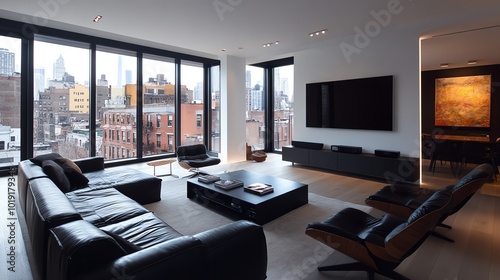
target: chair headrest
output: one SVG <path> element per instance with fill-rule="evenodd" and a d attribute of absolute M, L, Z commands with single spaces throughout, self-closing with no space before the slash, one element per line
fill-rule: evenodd
<path fill-rule="evenodd" d="M 458 182 L 453 186 L 452 185 L 449 189 L 453 192 L 454 192 L 459 189 L 473 181 L 480 179 L 490 179 L 493 174 L 493 168 L 490 163 L 489 165 L 485 163 L 478 166 L 471 171 L 467 174 Z"/>
<path fill-rule="evenodd" d="M 207 153 L 206 146 L 203 144 L 196 144 L 192 145 L 188 145 L 180 146 L 177 148 L 177 155 L 180 156 L 191 156 L 195 155 L 206 154 Z"/>
<path fill-rule="evenodd" d="M 408 224 L 412 223 L 417 220 L 426 215 L 432 212 L 442 208 L 448 204 L 451 199 L 452 195 L 451 191 L 447 189 L 440 189 L 431 196 L 414 211 L 410 216 L 407 221 Z"/>

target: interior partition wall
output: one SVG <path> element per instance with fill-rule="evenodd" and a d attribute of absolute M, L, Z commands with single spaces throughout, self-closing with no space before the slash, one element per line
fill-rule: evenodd
<path fill-rule="evenodd" d="M 194 140 L 219 150 L 214 139 L 218 134 L 218 113 L 219 60 L 180 53 L 55 29 L 0 19 L 0 50 L 2 65 L 14 58 L 14 72 L 0 74 L 0 79 L 6 87 L 0 89 L 3 98 L 8 98 L 12 108 L 2 107 L 0 123 L 3 144 L 2 156 L 9 164 L 0 165 L 4 175 L 7 167 L 32 156 L 49 152 L 58 152 L 70 158 L 80 158 L 90 156 L 103 156 L 108 166 L 148 160 L 163 157 L 175 156 L 176 145 Z M 7 119 L 18 120 L 13 124 Z"/>

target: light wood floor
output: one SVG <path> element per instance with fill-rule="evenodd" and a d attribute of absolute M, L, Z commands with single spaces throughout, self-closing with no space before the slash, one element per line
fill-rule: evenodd
<path fill-rule="evenodd" d="M 417 251 L 403 262 L 396 270 L 412 279 L 432 280 L 437 279 L 443 280 L 470 279 L 478 280 L 487 279 L 500 279 L 500 182 L 487 183 L 456 215 L 447 218 L 446 223 L 453 226 L 452 230 L 440 229 L 441 232 L 454 239 L 456 243 L 452 243 L 433 237 L 428 238 Z M 354 203 L 363 204 L 366 197 L 388 184 L 383 181 L 376 181 L 365 178 L 345 175 L 298 165 L 293 166 L 288 162 L 281 161 L 281 154 L 269 154 L 266 161 L 259 163 L 250 161 L 228 164 L 223 164 L 203 169 L 211 173 L 218 173 L 240 169 L 245 169 L 309 184 L 309 192 Z M 428 162 L 424 160 L 422 182 L 425 187 L 434 188 L 439 188 L 455 183 L 459 180 L 451 175 L 449 164 L 438 164 L 434 174 L 427 171 Z M 0 279 L 33 279 L 27 267 L 27 258 L 25 252 L 17 252 L 17 273 L 7 271 L 8 266 L 2 262 L 0 269 Z M 366 274 L 358 272 L 337 273 L 320 273 L 315 270 L 306 280 L 341 279 L 366 279 Z M 7 210 L 3 206 L 7 200 L 5 187 L 0 192 L 1 209 L 0 214 L 1 225 L 0 230 L 0 236 L 6 251 L 7 247 L 6 241 L 9 233 L 5 226 Z M 349 261 L 346 257 L 339 253 L 335 252 L 325 261 L 324 265 Z M 133 165 L 136 169 L 153 174 L 153 167 L 143 163 Z M 190 174 L 176 163 L 172 165 L 173 173 L 182 176 Z M 169 166 L 156 167 L 156 174 L 169 173 Z M 8 178 L 0 178 L 0 186 L 6 186 Z M 171 176 L 160 177 L 165 181 L 177 179 Z M 382 215 L 381 211 L 373 210 L 372 215 Z M 16 237 L 18 242 L 22 242 L 22 236 L 18 233 Z M 470 165 L 463 174 L 472 169 L 474 165 Z M 377 275 L 375 279 L 386 279 Z"/>

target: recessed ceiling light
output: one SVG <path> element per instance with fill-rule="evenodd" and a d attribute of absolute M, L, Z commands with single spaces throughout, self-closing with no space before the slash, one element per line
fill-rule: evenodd
<path fill-rule="evenodd" d="M 223 48 L 222 47 L 221 52 L 225 52 L 226 50 L 227 49 Z"/>
<path fill-rule="evenodd" d="M 477 61 L 475 60 L 469 60 L 468 63 L 469 65 L 473 65 L 477 64 Z"/>
<path fill-rule="evenodd" d="M 449 67 L 449 64 L 447 63 L 443 63 L 439 66 L 442 68 L 444 68 Z"/>
<path fill-rule="evenodd" d="M 275 45 L 279 44 L 279 41 L 275 41 L 274 43 L 270 42 L 271 43 L 265 43 L 261 46 L 265 47 L 269 47 L 275 44 L 277 44 Z"/>
<path fill-rule="evenodd" d="M 320 30 L 309 33 L 309 36 L 312 37 L 321 35 L 326 34 L 327 30 L 328 31 L 327 29 L 322 29 L 324 30 Z"/>
<path fill-rule="evenodd" d="M 102 16 L 101 15 L 97 15 L 93 20 L 94 23 L 98 23 L 102 18 Z"/>

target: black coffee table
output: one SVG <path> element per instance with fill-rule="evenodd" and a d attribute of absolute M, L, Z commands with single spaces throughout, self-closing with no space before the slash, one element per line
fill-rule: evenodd
<path fill-rule="evenodd" d="M 187 181 L 187 197 L 196 201 L 206 206 L 224 213 L 238 219 L 244 219 L 249 220 L 261 225 L 267 223 L 288 212 L 303 205 L 308 203 L 308 185 L 301 183 L 244 170 L 240 170 L 216 175 L 225 180 L 237 179 L 243 181 L 245 186 L 254 183 L 260 183 L 271 184 L 275 191 L 261 196 L 246 192 L 240 187 L 230 190 L 226 190 L 215 187 L 213 183 L 207 184 L 199 182 L 197 178 L 191 179 Z"/>

